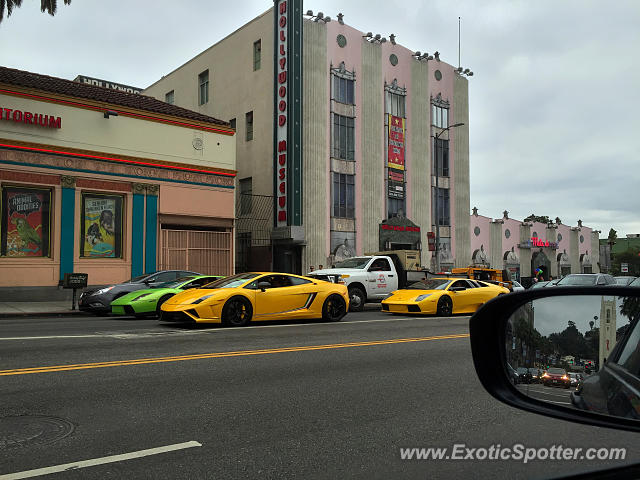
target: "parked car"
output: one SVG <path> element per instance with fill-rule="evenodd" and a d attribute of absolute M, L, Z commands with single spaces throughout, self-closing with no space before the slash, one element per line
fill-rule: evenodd
<path fill-rule="evenodd" d="M 486 302 L 499 295 L 509 293 L 507 288 L 485 282 L 468 279 L 444 277 L 434 277 L 416 282 L 403 289 L 395 291 L 387 298 L 382 301 L 382 311 L 391 313 L 412 314 L 435 314 L 441 316 L 464 313 L 473 313 Z"/>
<path fill-rule="evenodd" d="M 85 289 L 80 296 L 78 304 L 79 310 L 97 314 L 107 314 L 111 312 L 111 302 L 116 299 L 129 293 L 135 291 L 150 288 L 169 281 L 174 281 L 179 277 L 200 275 L 199 273 L 181 270 L 166 270 L 149 274 L 141 275 L 119 284 L 110 285 L 99 288 L 93 288 Z"/>
<path fill-rule="evenodd" d="M 596 273 L 591 274 L 571 274 L 567 275 L 557 282 L 557 286 L 596 286 L 616 285 L 616 281 L 613 276 L 608 274 Z"/>
<path fill-rule="evenodd" d="M 519 282 L 515 281 L 512 280 L 512 291 L 524 291 L 525 289 Z"/>
<path fill-rule="evenodd" d="M 138 318 L 146 316 L 160 316 L 161 312 L 160 308 L 163 303 L 174 295 L 188 289 L 201 287 L 223 277 L 217 276 L 186 276 L 173 281 L 166 282 L 149 289 L 138 290 L 127 294 L 116 299 L 111 303 L 111 310 L 113 314 L 120 315 L 132 315 Z"/>
<path fill-rule="evenodd" d="M 291 274 L 246 272 L 221 279 L 196 289 L 191 289 L 175 295 L 162 304 L 160 321 L 171 322 L 215 323 L 236 327 L 245 326 L 251 321 L 307 319 L 322 319 L 326 321 L 340 321 L 347 313 L 349 299 L 347 286 Z"/>
<path fill-rule="evenodd" d="M 510 382 L 514 385 L 516 385 L 520 383 L 519 376 L 516 370 L 508 363 L 506 364 Z"/>
<path fill-rule="evenodd" d="M 614 277 L 616 284 L 623 286 L 629 286 L 638 277 L 630 276 L 616 276 L 618 277 Z"/>

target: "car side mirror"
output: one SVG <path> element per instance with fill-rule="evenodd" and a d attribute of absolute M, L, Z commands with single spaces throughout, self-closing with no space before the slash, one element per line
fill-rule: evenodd
<path fill-rule="evenodd" d="M 530 290 L 497 297 L 483 305 L 470 319 L 470 341 L 475 369 L 482 384 L 489 393 L 502 402 L 527 411 L 574 422 L 640 432 L 640 374 L 640 291 L 633 287 L 609 286 L 591 286 Z M 536 382 L 527 384 L 518 382 L 509 372 L 521 367 L 536 368 L 546 373 Z M 584 372 L 584 379 L 577 385 L 571 386 L 569 372 Z M 597 366 L 592 370 L 588 366 L 593 364 Z"/>
<path fill-rule="evenodd" d="M 266 289 L 271 288 L 271 286 L 270 282 L 264 281 L 260 282 L 258 282 L 257 286 L 260 290 L 264 292 Z"/>

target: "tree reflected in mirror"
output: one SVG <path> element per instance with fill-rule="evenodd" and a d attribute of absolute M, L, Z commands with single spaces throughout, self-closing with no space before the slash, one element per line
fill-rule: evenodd
<path fill-rule="evenodd" d="M 640 329 L 638 325 L 640 314 L 640 297 L 626 296 L 581 295 L 577 296 L 558 296 L 537 299 L 523 305 L 512 314 L 506 325 L 505 340 L 505 350 L 506 368 L 511 381 L 519 391 L 528 396 L 552 404 L 640 420 Z"/>

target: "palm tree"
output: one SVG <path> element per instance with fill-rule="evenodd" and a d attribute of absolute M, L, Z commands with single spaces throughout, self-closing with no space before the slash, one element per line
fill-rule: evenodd
<path fill-rule="evenodd" d="M 0 22 L 2 22 L 4 15 L 5 7 L 7 11 L 7 17 L 10 16 L 14 8 L 22 7 L 22 0 L 0 0 Z M 41 11 L 46 12 L 53 16 L 57 13 L 57 0 L 41 0 Z M 65 5 L 71 4 L 71 0 L 63 0 Z"/>

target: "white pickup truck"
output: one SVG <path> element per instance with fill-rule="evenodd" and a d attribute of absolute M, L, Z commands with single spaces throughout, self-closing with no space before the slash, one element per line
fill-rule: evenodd
<path fill-rule="evenodd" d="M 407 282 L 407 273 L 396 255 L 392 254 L 388 256 L 383 255 L 361 256 L 353 257 L 338 263 L 331 268 L 309 272 L 307 276 L 339 283 L 344 283 L 348 288 L 350 299 L 350 311 L 362 311 L 365 303 L 381 302 L 392 292 L 405 286 Z M 420 276 L 424 276 L 425 272 L 409 272 L 412 274 L 416 273 Z"/>

